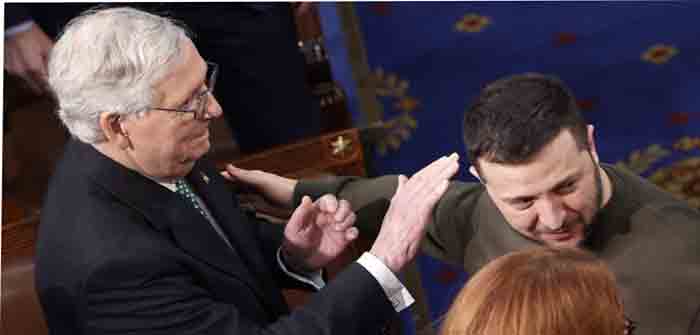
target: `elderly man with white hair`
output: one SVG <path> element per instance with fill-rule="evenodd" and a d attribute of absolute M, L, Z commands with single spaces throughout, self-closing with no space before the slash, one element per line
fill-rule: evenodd
<path fill-rule="evenodd" d="M 379 235 L 371 249 L 326 285 L 321 275 L 321 268 L 341 253 L 358 234 L 349 202 L 327 195 L 313 202 L 306 196 L 285 226 L 267 223 L 240 209 L 236 198 L 217 171 L 200 159 L 210 148 L 208 124 L 223 113 L 213 94 L 218 65 L 204 61 L 182 27 L 168 19 L 130 8 L 122 7 L 87 12 L 70 22 L 52 50 L 49 65 L 49 83 L 59 103 L 58 115 L 73 136 L 55 170 L 45 201 L 37 246 L 36 286 L 51 334 L 364 334 L 378 331 L 391 316 L 412 303 L 412 298 L 395 275 L 415 254 L 432 210 L 458 168 L 456 155 L 440 158 L 410 178 L 402 177 Z M 281 287 L 304 287 L 319 290 L 307 304 L 290 313 L 281 294 Z"/>

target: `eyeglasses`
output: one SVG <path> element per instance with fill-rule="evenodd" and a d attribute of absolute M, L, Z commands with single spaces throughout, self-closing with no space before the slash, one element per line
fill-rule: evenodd
<path fill-rule="evenodd" d="M 207 72 L 205 78 L 205 82 L 206 90 L 197 94 L 188 100 L 183 107 L 177 108 L 172 108 L 150 107 L 151 109 L 156 110 L 169 111 L 181 113 L 193 113 L 196 120 L 204 120 L 207 110 L 207 106 L 209 99 L 209 94 L 213 94 L 213 92 L 218 72 L 218 64 L 211 62 L 206 62 L 207 66 Z"/>

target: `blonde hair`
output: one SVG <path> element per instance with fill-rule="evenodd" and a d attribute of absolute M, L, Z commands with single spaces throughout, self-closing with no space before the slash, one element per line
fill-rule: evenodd
<path fill-rule="evenodd" d="M 622 306 L 618 296 L 614 276 L 605 264 L 590 253 L 581 250 L 566 248 L 557 249 L 544 247 L 515 252 L 499 257 L 477 272 L 460 292 L 448 312 L 441 331 L 441 335 L 553 335 L 557 334 L 578 335 L 620 335 L 624 333 L 625 322 Z"/>

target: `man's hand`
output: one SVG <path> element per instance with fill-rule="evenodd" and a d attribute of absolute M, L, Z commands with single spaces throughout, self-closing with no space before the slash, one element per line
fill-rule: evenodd
<path fill-rule="evenodd" d="M 357 228 L 353 226 L 356 218 L 350 207 L 349 202 L 337 199 L 328 193 L 314 202 L 307 196 L 303 198 L 301 203 L 293 213 L 285 228 L 285 239 L 282 245 L 282 253 L 285 263 L 297 272 L 304 273 L 318 270 L 334 259 L 358 236 L 359 232 Z"/>
<path fill-rule="evenodd" d="M 5 69 L 10 73 L 18 76 L 22 78 L 33 92 L 37 94 L 42 94 L 48 92 L 47 77 L 47 65 L 49 53 L 53 45 L 51 40 L 38 25 L 33 24 L 29 30 L 18 33 L 5 39 Z"/>
<path fill-rule="evenodd" d="M 270 203 L 287 208 L 291 208 L 293 199 L 294 189 L 298 181 L 280 176 L 270 173 L 258 170 L 246 170 L 235 167 L 231 164 L 226 164 L 226 170 L 221 172 L 221 175 L 228 180 L 235 183 L 239 183 L 243 186 L 252 188 L 255 192 L 260 194 Z"/>
<path fill-rule="evenodd" d="M 391 270 L 396 273 L 415 257 L 425 230 L 427 226 L 431 221 L 433 208 L 447 189 L 449 180 L 457 171 L 459 166 L 457 153 L 450 156 L 438 159 L 408 179 L 404 175 L 399 176 L 398 187 L 383 221 L 379 234 L 369 253 L 377 257 Z"/>

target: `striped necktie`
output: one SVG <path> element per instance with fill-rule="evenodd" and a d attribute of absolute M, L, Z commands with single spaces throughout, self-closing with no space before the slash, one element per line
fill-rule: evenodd
<path fill-rule="evenodd" d="M 188 184 L 184 179 L 178 179 L 175 184 L 176 186 L 176 192 L 180 195 L 184 197 L 194 208 L 198 210 L 198 212 L 206 218 L 208 218 L 208 216 L 202 207 L 197 200 L 191 188 Z"/>
<path fill-rule="evenodd" d="M 187 200 L 211 225 L 215 231 L 232 250 L 233 246 L 223 231 L 214 218 L 209 215 L 198 201 L 192 189 L 187 182 L 183 179 L 179 179 L 175 182 L 176 188 L 176 193 L 187 199 Z"/>

